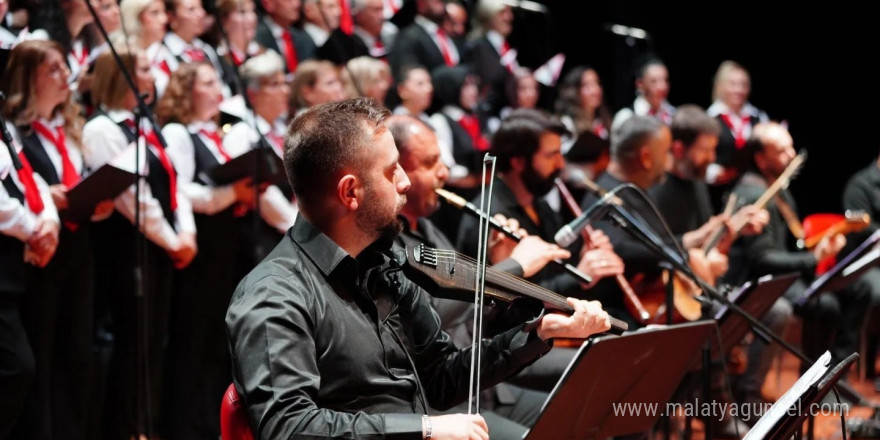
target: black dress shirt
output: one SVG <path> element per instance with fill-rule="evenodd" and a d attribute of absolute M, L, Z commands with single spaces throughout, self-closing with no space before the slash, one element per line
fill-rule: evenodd
<path fill-rule="evenodd" d="M 426 405 L 443 410 L 467 399 L 470 349 L 459 350 L 440 328 L 440 321 L 423 290 L 403 276 L 396 261 L 377 245 L 353 258 L 301 216 L 273 252 L 238 285 L 225 320 L 232 354 L 234 382 L 248 409 L 257 438 L 422 438 L 420 414 L 427 413 Z M 523 325 L 483 342 L 481 384 L 485 387 L 495 385 L 550 350 L 550 346 L 538 338 L 533 328 Z"/>
<path fill-rule="evenodd" d="M 501 214 L 507 218 L 514 218 L 518 220 L 521 228 L 525 230 L 528 234 L 537 236 L 550 243 L 554 243 L 554 234 L 568 221 L 552 209 L 542 196 L 534 198 L 533 207 L 539 218 L 541 223 L 537 224 L 532 220 L 520 204 L 512 191 L 499 177 L 495 179 L 491 209 L 492 215 Z M 584 297 L 584 290 L 581 286 L 580 281 L 564 271 L 559 266 L 548 265 L 528 280 L 554 292 L 571 297 Z M 469 216 L 461 218 L 455 247 L 471 257 L 477 256 L 477 249 L 479 225 L 478 218 Z M 573 257 L 567 262 L 576 265 L 583 241 L 579 239 L 567 248 Z M 479 207 L 479 198 L 472 201 Z"/>
<path fill-rule="evenodd" d="M 685 179 L 668 172 L 664 181 L 650 188 L 648 193 L 664 218 L 673 234 L 678 236 L 697 229 L 707 222 L 712 216 L 712 204 L 707 184 L 703 180 Z"/>
<path fill-rule="evenodd" d="M 734 243 L 729 253 L 730 268 L 727 278 L 736 277 L 727 281 L 737 284 L 768 274 L 775 275 L 799 271 L 805 279 L 812 279 L 818 261 L 811 252 L 796 250 L 796 240 L 790 232 L 784 219 L 777 208 L 775 203 L 771 202 L 766 207 L 771 218 L 761 234 L 741 237 Z M 766 179 L 752 172 L 746 172 L 734 189 L 740 203 L 751 204 L 758 200 L 768 187 Z M 782 190 L 779 194 L 797 214 L 797 209 L 794 199 L 788 190 Z"/>

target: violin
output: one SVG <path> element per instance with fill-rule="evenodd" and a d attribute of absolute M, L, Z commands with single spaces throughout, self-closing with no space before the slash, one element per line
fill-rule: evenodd
<path fill-rule="evenodd" d="M 406 248 L 406 258 L 402 268 L 407 277 L 433 295 L 442 298 L 472 302 L 477 273 L 476 263 L 473 259 L 455 251 L 434 249 L 422 244 Z M 572 314 L 574 309 L 563 296 L 513 275 L 491 267 L 486 267 L 485 284 L 485 296 L 493 304 L 499 301 L 509 303 L 521 298 L 530 298 L 541 302 L 545 308 Z M 619 335 L 628 329 L 628 323 L 610 316 L 611 326 L 609 333 Z"/>
<path fill-rule="evenodd" d="M 651 316 L 642 303 L 623 274 L 617 274 L 615 279 L 623 294 L 624 305 L 629 313 L 641 324 L 646 325 Z M 574 198 L 561 178 L 557 178 L 553 181 L 562 198 L 572 215 L 579 217 L 582 213 L 581 208 Z M 593 230 L 591 226 L 587 225 L 581 231 L 584 242 L 587 247 L 591 244 L 590 235 Z"/>

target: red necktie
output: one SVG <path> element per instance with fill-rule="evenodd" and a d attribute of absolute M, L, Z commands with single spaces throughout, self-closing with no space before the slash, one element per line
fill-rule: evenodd
<path fill-rule="evenodd" d="M 352 15 L 350 11 L 348 0 L 339 0 L 340 4 L 341 13 L 339 27 L 346 35 L 352 35 L 353 31 L 353 20 Z"/>
<path fill-rule="evenodd" d="M 161 145 L 155 132 L 151 131 L 144 134 L 145 139 L 148 144 L 153 146 L 159 160 L 169 177 L 169 186 L 171 209 L 176 211 L 177 205 L 177 198 L 176 194 L 177 184 L 176 180 L 177 180 L 176 172 L 162 145 Z"/>
<path fill-rule="evenodd" d="M 246 55 L 233 48 L 230 48 L 229 53 L 230 56 L 235 66 L 238 67 L 244 62 Z"/>
<path fill-rule="evenodd" d="M 51 131 L 45 125 L 38 121 L 33 121 L 32 126 L 36 132 L 53 143 L 61 157 L 62 161 L 62 172 L 61 181 L 68 189 L 73 187 L 79 182 L 80 178 L 79 174 L 76 169 L 71 160 L 68 153 L 64 131 L 62 125 L 56 128 L 57 135 L 53 135 Z"/>
<path fill-rule="evenodd" d="M 734 126 L 732 118 L 727 114 L 721 114 L 720 116 L 723 121 L 730 129 L 733 135 L 734 135 L 735 145 L 737 149 L 742 149 L 745 145 L 747 140 L 745 136 L 745 131 L 746 125 L 750 123 L 751 120 L 749 116 L 742 116 L 742 124 L 738 127 Z"/>
<path fill-rule="evenodd" d="M 209 131 L 205 129 L 201 129 L 199 133 L 205 136 L 212 140 L 221 156 L 223 157 L 225 163 L 231 161 L 231 156 L 228 155 L 223 148 L 222 143 L 222 139 L 216 131 Z"/>
<path fill-rule="evenodd" d="M 18 154 L 22 167 L 17 172 L 18 177 L 24 188 L 24 194 L 26 203 L 31 212 L 38 215 L 44 210 L 44 205 L 33 175 L 33 170 L 29 162 L 23 152 L 19 152 Z"/>
<path fill-rule="evenodd" d="M 440 49 L 446 65 L 449 66 L 454 66 L 455 64 L 451 54 L 450 49 L 448 45 L 445 33 L 442 29 L 438 27 L 437 31 L 437 35 Z"/>
<path fill-rule="evenodd" d="M 195 47 L 191 47 L 183 51 L 187 56 L 191 62 L 200 62 L 205 60 L 205 55 L 202 50 Z"/>
<path fill-rule="evenodd" d="M 288 72 L 293 73 L 295 72 L 298 64 L 298 61 L 295 47 L 293 43 L 293 39 L 291 34 L 289 30 L 285 29 L 282 35 L 285 45 L 285 54 Z"/>
<path fill-rule="evenodd" d="M 277 135 L 274 131 L 270 131 L 267 135 L 269 142 L 273 147 L 279 155 L 280 157 L 284 158 L 284 141 L 282 136 Z"/>
<path fill-rule="evenodd" d="M 89 46 L 83 43 L 80 50 L 78 54 L 71 47 L 71 54 L 77 62 L 78 66 L 83 66 L 87 64 L 89 53 Z"/>
<path fill-rule="evenodd" d="M 505 60 L 505 57 L 510 50 L 510 46 L 506 40 L 502 42 L 500 54 L 500 61 L 505 68 L 511 73 L 514 73 L 514 65 L 513 61 L 509 60 Z"/>
<path fill-rule="evenodd" d="M 458 121 L 460 126 L 468 133 L 472 140 L 474 149 L 481 152 L 489 150 L 489 142 L 482 135 L 479 121 L 475 116 L 468 114 L 464 114 Z"/>

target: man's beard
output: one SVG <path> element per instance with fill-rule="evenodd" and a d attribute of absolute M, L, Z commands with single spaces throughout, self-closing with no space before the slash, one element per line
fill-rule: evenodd
<path fill-rule="evenodd" d="M 377 241 L 390 247 L 394 240 L 403 229 L 403 224 L 400 218 L 400 214 L 403 207 L 406 203 L 406 196 L 401 194 L 399 202 L 392 210 L 382 205 L 372 188 L 368 184 L 363 207 L 356 219 L 357 226 L 361 231 L 375 236 Z"/>
<path fill-rule="evenodd" d="M 530 165 L 522 174 L 522 180 L 525 187 L 533 196 L 540 197 L 545 195 L 554 188 L 554 180 L 560 176 L 561 172 L 559 169 L 546 178 L 540 176 Z"/>

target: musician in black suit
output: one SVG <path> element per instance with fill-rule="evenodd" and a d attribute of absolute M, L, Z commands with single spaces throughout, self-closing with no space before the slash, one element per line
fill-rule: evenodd
<path fill-rule="evenodd" d="M 291 75 L 296 69 L 299 62 L 313 58 L 317 49 L 314 43 L 305 32 L 292 26 L 300 19 L 300 0 L 262 0 L 261 4 L 266 12 L 265 16 L 261 19 L 257 27 L 256 40 L 259 44 L 280 54 L 285 61 L 285 71 Z"/>
<path fill-rule="evenodd" d="M 459 64 L 461 60 L 461 52 L 453 40 L 442 28 L 442 23 L 445 16 L 445 5 L 443 0 L 416 0 L 418 12 L 414 23 L 401 30 L 396 39 L 389 56 L 389 60 L 394 77 L 397 78 L 404 67 L 411 65 L 421 65 L 429 72 L 441 65 L 453 66 Z"/>

